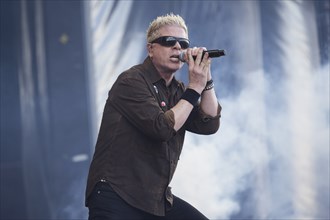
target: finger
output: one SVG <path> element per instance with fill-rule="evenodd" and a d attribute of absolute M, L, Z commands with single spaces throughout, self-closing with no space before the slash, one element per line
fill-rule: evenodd
<path fill-rule="evenodd" d="M 210 68 L 211 60 L 212 59 L 208 59 L 205 63 L 203 62 L 205 61 L 201 62 L 204 63 L 204 66 L 203 68 L 205 69 L 206 68 Z"/>
<path fill-rule="evenodd" d="M 196 61 L 195 59 L 195 64 L 200 65 L 202 60 L 203 48 L 199 48 L 197 54 Z"/>
<path fill-rule="evenodd" d="M 206 64 L 208 61 L 209 59 L 210 61 L 209 54 L 210 53 L 206 52 L 205 53 L 203 57 L 202 62 L 204 62 Z"/>
<path fill-rule="evenodd" d="M 192 54 L 193 56 L 197 56 L 198 48 L 197 47 L 193 47 L 192 50 Z"/>
<path fill-rule="evenodd" d="M 187 54 L 186 52 L 189 66 L 193 65 L 194 61 L 192 54 L 192 50 L 193 49 L 189 48 L 187 50 Z"/>

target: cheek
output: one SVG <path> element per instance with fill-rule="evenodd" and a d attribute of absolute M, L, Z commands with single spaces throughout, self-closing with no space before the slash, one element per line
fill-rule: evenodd
<path fill-rule="evenodd" d="M 154 59 L 156 59 L 159 63 L 163 63 L 167 61 L 166 60 L 167 54 L 166 56 L 165 52 L 160 52 L 160 51 L 156 53 L 153 53 Z"/>

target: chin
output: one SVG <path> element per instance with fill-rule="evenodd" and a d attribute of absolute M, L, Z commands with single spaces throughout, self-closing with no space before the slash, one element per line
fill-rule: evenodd
<path fill-rule="evenodd" d="M 183 63 L 182 62 L 178 62 L 176 63 L 170 63 L 172 64 L 168 66 L 171 66 L 169 67 L 175 70 L 173 71 L 176 71 L 180 69 L 183 65 Z"/>
<path fill-rule="evenodd" d="M 180 62 L 176 63 L 171 62 L 171 63 L 166 64 L 168 65 L 162 65 L 160 69 L 160 72 L 169 73 L 173 74 L 174 73 L 177 71 L 181 68 L 183 64 Z"/>

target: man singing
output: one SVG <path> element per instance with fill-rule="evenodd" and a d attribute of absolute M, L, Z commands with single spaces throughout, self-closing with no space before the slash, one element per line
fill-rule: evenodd
<path fill-rule="evenodd" d="M 184 141 L 185 132 L 189 131 L 198 134 L 214 134 L 219 129 L 221 107 L 217 99 L 211 74 L 211 59 L 206 52 L 202 57 L 205 47 L 189 48 L 188 31 L 184 19 L 178 15 L 170 14 L 158 17 L 152 21 L 147 31 L 147 47 L 148 55 L 143 63 L 132 67 L 121 74 L 111 88 L 105 106 L 101 125 L 92 162 L 90 167 L 86 192 L 86 205 L 89 209 L 89 219 L 123 219 L 127 220 L 136 219 L 170 219 L 207 219 L 204 215 L 188 203 L 172 194 L 169 186 L 177 165 Z M 189 81 L 186 86 L 175 78 L 175 73 L 183 66 L 183 62 L 179 60 L 179 55 L 185 51 L 184 58 L 188 66 Z"/>

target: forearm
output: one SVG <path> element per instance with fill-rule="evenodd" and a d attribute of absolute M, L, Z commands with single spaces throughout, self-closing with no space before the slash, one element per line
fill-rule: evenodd
<path fill-rule="evenodd" d="M 200 106 L 203 112 L 208 115 L 212 117 L 214 117 L 218 115 L 218 101 L 215 92 L 214 88 L 212 88 L 212 89 L 204 91 L 201 96 L 201 101 Z"/>
<path fill-rule="evenodd" d="M 186 121 L 190 114 L 193 108 L 193 105 L 187 101 L 183 99 L 181 99 L 171 110 L 173 111 L 174 115 L 174 130 L 177 131 L 181 128 Z"/>
<path fill-rule="evenodd" d="M 205 116 L 205 117 L 209 117 L 214 118 L 219 116 L 221 109 L 220 105 L 219 104 L 213 88 L 212 89 L 204 91 L 202 94 L 200 105 L 201 110 Z M 178 131 L 186 122 L 193 109 L 194 105 L 190 102 L 184 99 L 184 95 L 177 104 L 171 109 L 173 113 L 174 120 L 173 127 L 175 131 Z M 217 131 L 218 126 L 215 126 Z"/>

